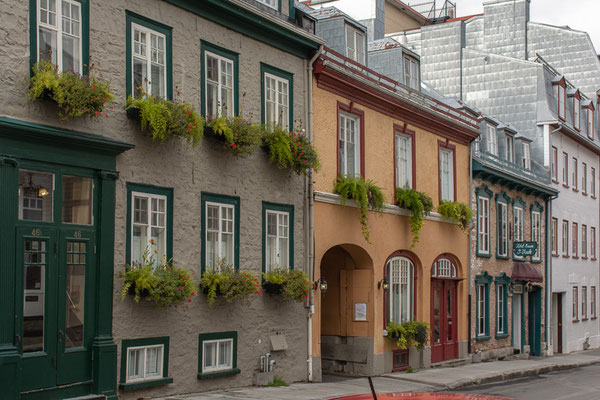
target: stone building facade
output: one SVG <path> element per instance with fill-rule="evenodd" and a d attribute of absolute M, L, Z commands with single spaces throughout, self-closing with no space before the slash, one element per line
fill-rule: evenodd
<path fill-rule="evenodd" d="M 276 79 L 288 101 L 284 125 L 291 127 L 307 122 L 308 59 L 318 50 L 321 41 L 302 28 L 292 1 L 206 1 L 200 5 L 192 1 L 141 1 L 33 0 L 29 2 L 9 1 L 0 8 L 6 34 L 2 52 L 0 108 L 0 210 L 0 274 L 3 284 L 0 302 L 0 383 L 3 398 L 61 398 L 92 394 L 104 395 L 111 399 L 164 396 L 251 384 L 260 366 L 260 357 L 271 351 L 276 375 L 289 382 L 307 379 L 308 311 L 301 303 L 287 303 L 276 297 L 258 295 L 249 306 L 218 301 L 210 309 L 201 293 L 186 306 L 161 310 L 146 302 L 135 303 L 129 295 L 122 301 L 120 275 L 134 258 L 133 210 L 160 215 L 152 226 L 162 229 L 164 254 L 199 278 L 208 259 L 205 252 L 207 207 L 220 208 L 220 223 L 229 215 L 233 229 L 232 265 L 260 276 L 263 269 L 265 212 L 273 208 L 289 216 L 287 227 L 296 239 L 290 241 L 290 267 L 308 271 L 305 241 L 307 223 L 305 178 L 271 164 L 262 150 L 246 158 L 237 158 L 219 141 L 206 136 L 197 148 L 175 138 L 158 145 L 140 131 L 139 124 L 123 110 L 127 95 L 134 92 L 139 67 L 131 67 L 142 43 L 153 47 L 153 66 L 164 75 L 142 77 L 143 86 L 153 85 L 160 95 L 189 103 L 206 116 L 205 78 L 208 53 L 230 71 L 234 83 L 231 107 L 233 111 L 255 122 L 269 122 L 265 113 L 265 80 Z M 116 101 L 105 118 L 60 120 L 53 102 L 27 100 L 28 78 L 39 53 L 66 69 L 68 58 L 76 59 L 71 68 L 80 74 L 91 64 L 109 84 Z M 74 225 L 66 222 L 67 197 L 73 180 L 89 191 L 88 205 L 92 218 Z M 201 353 L 205 341 L 221 340 L 230 357 L 216 374 L 206 373 Z M 63 326 L 70 304 L 76 303 L 78 313 L 85 313 L 79 345 L 73 343 L 72 331 Z M 23 214 L 21 192 L 35 187 L 46 188 L 45 199 L 35 195 L 30 204 L 41 205 L 45 214 Z M 157 371 L 133 378 L 133 350 L 140 349 Z M 81 255 L 80 282 L 65 268 L 65 254 L 76 250 Z M 62 51 L 46 32 L 74 41 L 79 60 L 63 45 Z M 38 298 L 37 324 L 33 329 L 26 305 L 31 296 Z M 288 348 L 272 352 L 271 336 L 285 335 Z M 41 273 L 23 276 L 34 251 Z M 33 337 L 41 343 L 43 353 L 28 347 Z M 69 22 L 69 32 L 55 28 L 57 21 Z"/>

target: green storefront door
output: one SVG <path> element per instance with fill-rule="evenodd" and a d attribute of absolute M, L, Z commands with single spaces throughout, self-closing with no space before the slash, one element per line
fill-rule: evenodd
<path fill-rule="evenodd" d="M 95 228 L 94 219 L 95 181 L 93 177 L 65 173 L 60 170 L 44 171 L 29 169 L 19 169 L 19 221 L 17 227 L 16 254 L 17 277 L 23 277 L 18 296 L 22 303 L 16 312 L 20 325 L 20 347 L 23 357 L 20 391 L 26 393 L 34 390 L 90 381 L 92 377 L 92 348 L 94 331 L 95 267 Z"/>

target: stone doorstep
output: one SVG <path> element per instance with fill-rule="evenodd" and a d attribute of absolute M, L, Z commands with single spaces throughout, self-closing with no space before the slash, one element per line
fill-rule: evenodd
<path fill-rule="evenodd" d="M 106 396 L 102 395 L 97 395 L 91 394 L 93 395 L 88 395 L 84 396 L 71 398 L 65 399 L 63 400 L 106 400 Z"/>

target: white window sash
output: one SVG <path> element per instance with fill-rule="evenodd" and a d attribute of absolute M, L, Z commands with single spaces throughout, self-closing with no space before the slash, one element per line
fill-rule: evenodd
<path fill-rule="evenodd" d="M 223 88 L 231 90 L 232 96 L 232 100 L 235 99 L 235 89 L 234 85 L 235 75 L 236 72 L 234 63 L 230 58 L 224 57 L 209 51 L 205 51 L 204 65 L 205 69 L 204 73 L 205 79 L 205 104 L 206 108 L 205 111 L 206 115 L 209 115 L 208 104 L 208 92 L 209 88 L 208 67 L 208 58 L 210 57 L 217 60 L 217 81 L 210 81 L 215 84 L 217 88 L 217 113 L 216 117 L 222 114 L 224 105 L 222 95 Z M 231 80 L 231 86 L 227 86 L 224 82 L 225 78 L 221 67 L 221 63 L 225 63 L 231 66 L 232 73 Z M 230 104 L 226 111 L 226 116 L 233 116 L 234 109 L 234 104 Z"/>
<path fill-rule="evenodd" d="M 131 25 L 131 61 L 131 83 L 135 86 L 134 58 L 146 63 L 146 75 L 144 79 L 143 85 L 147 85 L 144 90 L 150 96 L 153 92 L 153 85 L 155 85 L 152 81 L 152 66 L 153 64 L 161 66 L 164 70 L 162 82 L 160 82 L 162 90 L 161 97 L 166 97 L 167 75 L 167 41 L 165 35 L 152 29 L 132 22 Z M 152 35 L 162 38 L 164 45 L 164 63 L 162 64 L 152 61 Z M 135 54 L 135 30 L 146 34 L 146 55 L 145 56 Z M 136 88 L 132 86 L 132 93 L 136 93 Z"/>
<path fill-rule="evenodd" d="M 414 272 L 414 267 L 412 263 L 408 258 L 402 257 L 395 257 L 388 261 L 388 277 L 390 285 L 389 292 L 389 320 L 400 323 L 413 320 Z"/>
<path fill-rule="evenodd" d="M 208 246 L 209 240 L 209 233 L 217 233 L 217 238 L 214 244 L 215 254 L 217 260 L 229 258 L 233 267 L 235 267 L 235 244 L 236 239 L 235 224 L 236 220 L 235 207 L 232 205 L 214 202 L 206 202 L 205 205 L 205 244 L 205 250 Z M 209 230 L 208 227 L 208 221 L 209 217 L 208 212 L 210 206 L 218 207 L 218 217 L 217 222 L 218 228 Z M 223 230 L 224 210 L 229 209 L 232 211 L 232 228 L 231 232 L 226 232 Z M 233 242 L 231 246 L 230 254 L 223 254 L 223 234 L 231 235 Z M 205 263 L 207 267 L 211 267 L 216 269 L 219 265 L 212 265 L 212 260 L 208 260 L 208 251 L 205 251 Z"/>
<path fill-rule="evenodd" d="M 485 314 L 486 310 L 485 303 L 486 299 L 485 298 L 485 284 L 478 284 L 478 319 L 477 336 L 486 336 L 485 323 L 485 319 L 486 315 Z"/>
<path fill-rule="evenodd" d="M 579 99 L 575 98 L 574 99 L 574 113 L 573 111 L 574 119 L 574 124 L 575 128 L 579 130 L 580 128 L 580 103 Z"/>
<path fill-rule="evenodd" d="M 440 175 L 441 185 L 441 196 L 442 200 L 450 201 L 454 201 L 454 184 L 453 179 L 454 176 L 453 153 L 451 150 L 440 148 L 439 155 Z"/>
<path fill-rule="evenodd" d="M 514 162 L 514 152 L 513 141 L 513 137 L 507 134 L 506 139 L 506 157 L 507 161 L 512 162 Z"/>
<path fill-rule="evenodd" d="M 498 217 L 498 256 L 508 256 L 508 234 L 507 230 L 508 226 L 507 212 L 508 208 L 506 203 L 498 203 L 498 210 L 500 215 Z"/>
<path fill-rule="evenodd" d="M 233 338 L 223 339 L 203 341 L 202 344 L 202 373 L 211 372 L 225 370 L 229 370 L 233 368 L 233 355 L 234 349 Z M 207 344 L 215 344 L 216 348 L 215 357 L 215 366 L 206 366 L 206 356 L 205 345 Z M 231 347 L 229 354 L 229 358 L 227 363 L 223 365 L 219 365 L 220 352 L 220 348 L 219 343 L 229 343 Z"/>
<path fill-rule="evenodd" d="M 145 231 L 145 238 L 140 243 L 140 248 L 142 252 L 146 249 L 155 249 L 159 251 L 159 255 L 151 251 L 148 257 L 158 263 L 159 258 L 166 254 L 167 232 L 168 222 L 168 200 L 166 196 L 142 192 L 131 191 L 131 215 L 129 216 L 131 224 L 130 239 L 131 237 L 130 252 L 130 262 L 137 261 L 141 263 L 142 259 L 137 259 L 138 255 L 134 253 L 134 247 L 133 243 L 134 237 L 134 232 L 136 227 L 142 227 Z M 147 201 L 146 216 L 147 218 L 145 223 L 141 222 L 135 222 L 135 198 L 145 199 Z M 163 242 L 157 242 L 155 246 L 152 243 L 152 229 L 163 229 Z M 157 202 L 164 201 L 164 211 L 159 210 L 155 211 L 152 210 L 152 200 L 156 200 Z M 154 212 L 157 217 L 157 224 L 152 224 L 152 216 Z M 164 218 L 164 224 L 161 225 L 159 221 L 161 214 Z"/>
<path fill-rule="evenodd" d="M 360 145 L 361 147 L 360 138 L 360 117 L 345 113 L 340 113 L 340 131 L 339 133 L 340 149 L 337 150 L 343 154 L 340 154 L 341 169 L 341 175 L 360 176 Z M 354 171 L 349 171 L 348 161 L 352 158 L 354 162 Z M 349 139 L 351 136 L 353 139 L 353 151 L 351 155 L 349 149 L 351 143 Z"/>
<path fill-rule="evenodd" d="M 127 357 L 126 368 L 126 383 L 130 383 L 137 382 L 154 380 L 163 378 L 164 349 L 164 345 L 159 345 L 140 346 L 132 347 L 128 347 L 125 357 Z M 142 373 L 140 377 L 134 378 L 130 378 L 131 372 L 129 362 L 129 356 L 132 351 L 136 351 L 139 350 L 143 350 L 143 359 L 141 363 Z M 159 350 L 157 360 L 157 373 L 155 374 L 149 375 L 146 369 L 147 363 L 146 365 L 148 350 L 158 348 Z"/>
<path fill-rule="evenodd" d="M 496 127 L 495 127 L 491 125 L 487 125 L 488 152 L 493 153 L 491 154 L 496 155 L 498 154 L 497 143 L 497 134 Z"/>
<path fill-rule="evenodd" d="M 531 168 L 530 147 L 529 143 L 524 143 L 522 144 L 523 156 L 523 160 L 522 167 L 526 169 L 530 169 Z M 556 166 L 552 167 L 555 168 L 555 167 Z"/>
<path fill-rule="evenodd" d="M 411 188 L 413 184 L 412 179 L 412 137 L 410 136 L 400 134 L 396 134 L 396 186 L 400 188 L 406 187 Z"/>
<path fill-rule="evenodd" d="M 268 239 L 270 237 L 274 238 L 275 246 L 275 266 L 270 265 L 267 257 L 266 262 L 266 267 L 267 271 L 271 271 L 276 268 L 283 269 L 289 269 L 290 265 L 289 263 L 290 255 L 290 224 L 292 223 L 290 220 L 290 212 L 285 212 L 269 210 L 266 211 L 265 230 L 265 236 L 267 239 L 265 245 L 266 256 L 271 253 L 271 249 L 269 246 L 270 241 Z M 275 235 L 269 235 L 268 226 L 269 214 L 276 217 Z M 286 259 L 282 260 L 281 253 L 282 250 L 280 246 L 282 238 L 287 240 Z M 287 229 L 287 235 L 282 234 L 282 229 Z M 287 219 L 287 224 L 282 223 L 286 217 Z"/>
<path fill-rule="evenodd" d="M 290 80 L 265 72 L 264 75 L 264 90 L 265 94 L 264 98 L 265 114 L 265 122 L 268 124 L 278 125 L 285 129 L 289 129 L 289 115 L 291 106 L 290 101 Z M 269 102 L 267 93 L 268 89 L 268 80 L 270 80 L 274 86 L 275 98 L 270 101 Z M 267 109 L 271 103 L 274 109 L 274 120 L 267 120 Z M 279 91 L 280 84 L 285 85 L 286 91 Z M 285 104 L 279 101 L 280 97 L 285 98 Z"/>
<path fill-rule="evenodd" d="M 276 10 L 278 9 L 277 2 L 277 0 L 257 0 L 258 2 L 263 4 L 267 6 Z"/>
<path fill-rule="evenodd" d="M 489 254 L 489 199 L 484 197 L 478 197 L 478 218 L 479 222 L 478 226 L 479 244 L 479 253 L 484 254 Z"/>
<path fill-rule="evenodd" d="M 503 334 L 504 332 L 504 285 L 498 285 L 497 288 L 497 324 L 498 322 L 497 331 L 498 333 Z"/>
<path fill-rule="evenodd" d="M 535 260 L 539 260 L 541 256 L 540 248 L 541 246 L 541 213 L 537 211 L 533 211 L 531 216 L 532 218 L 531 225 L 532 223 L 532 241 L 536 242 L 537 246 L 536 253 L 531 257 Z"/>

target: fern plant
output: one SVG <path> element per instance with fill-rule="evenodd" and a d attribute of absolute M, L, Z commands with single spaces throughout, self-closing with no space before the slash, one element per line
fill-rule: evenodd
<path fill-rule="evenodd" d="M 424 193 L 416 191 L 417 190 L 406 188 L 397 188 L 395 195 L 397 205 L 402 208 L 410 210 L 412 214 L 410 218 L 411 231 L 413 238 L 410 248 L 414 247 L 419 240 L 419 233 L 423 225 L 424 216 L 429 214 L 433 208 L 433 203 L 431 198 Z"/>
<path fill-rule="evenodd" d="M 261 143 L 264 129 L 262 125 L 253 123 L 240 116 L 228 117 L 223 115 L 209 120 L 207 125 L 210 129 L 208 132 L 223 140 L 228 148 L 232 151 L 234 156 L 239 157 L 246 157 L 252 154 Z"/>
<path fill-rule="evenodd" d="M 136 110 L 139 118 L 141 131 L 149 130 L 150 134 L 155 142 L 161 143 L 173 136 L 179 136 L 185 138 L 188 142 L 194 146 L 198 145 L 203 136 L 205 122 L 203 117 L 195 111 L 194 107 L 188 103 L 181 103 L 169 100 L 156 96 L 135 98 L 129 96 L 126 103 L 126 110 Z"/>
<path fill-rule="evenodd" d="M 296 174 L 308 174 L 309 170 L 319 171 L 320 165 L 320 161 L 317 153 L 314 147 L 309 140 L 305 136 L 293 131 L 287 131 L 277 125 L 268 130 L 267 128 L 263 137 L 263 146 L 269 155 L 270 162 L 276 165 L 280 168 L 292 168 Z"/>
<path fill-rule="evenodd" d="M 203 272 L 200 282 L 200 286 L 207 295 L 207 303 L 211 308 L 218 296 L 223 296 L 228 303 L 237 300 L 248 306 L 251 301 L 251 296 L 262 293 L 257 277 L 250 272 L 240 271 L 234 269 L 232 265 L 225 265 L 222 260 L 218 260 L 219 267 L 212 270 Z"/>
<path fill-rule="evenodd" d="M 342 205 L 344 205 L 348 199 L 355 201 L 359 207 L 361 216 L 360 220 L 362 233 L 366 241 L 370 244 L 370 231 L 368 227 L 368 210 L 382 212 L 385 206 L 385 200 L 381 190 L 372 180 L 366 181 L 361 177 L 349 176 L 341 176 L 337 178 L 334 188 L 334 193 L 340 194 Z"/>
<path fill-rule="evenodd" d="M 402 323 L 398 323 L 393 321 L 389 321 L 386 327 L 388 334 L 387 338 L 390 340 L 395 340 L 398 347 L 402 349 L 406 349 L 411 346 L 415 346 L 417 350 L 422 351 L 424 347 L 428 342 L 428 339 L 430 334 L 430 330 L 425 322 L 415 321 L 409 321 Z"/>
<path fill-rule="evenodd" d="M 276 269 L 274 270 L 263 273 L 263 281 L 262 285 L 266 292 L 270 294 L 276 294 L 280 295 L 286 300 L 291 300 L 299 302 L 306 300 L 310 293 L 311 285 L 307 275 L 303 271 L 283 269 Z"/>
<path fill-rule="evenodd" d="M 465 204 L 460 202 L 455 202 L 443 201 L 438 207 L 438 212 L 443 216 L 449 219 L 451 219 L 459 223 L 463 232 L 467 234 L 467 229 L 473 217 L 473 213 L 471 209 Z"/>

